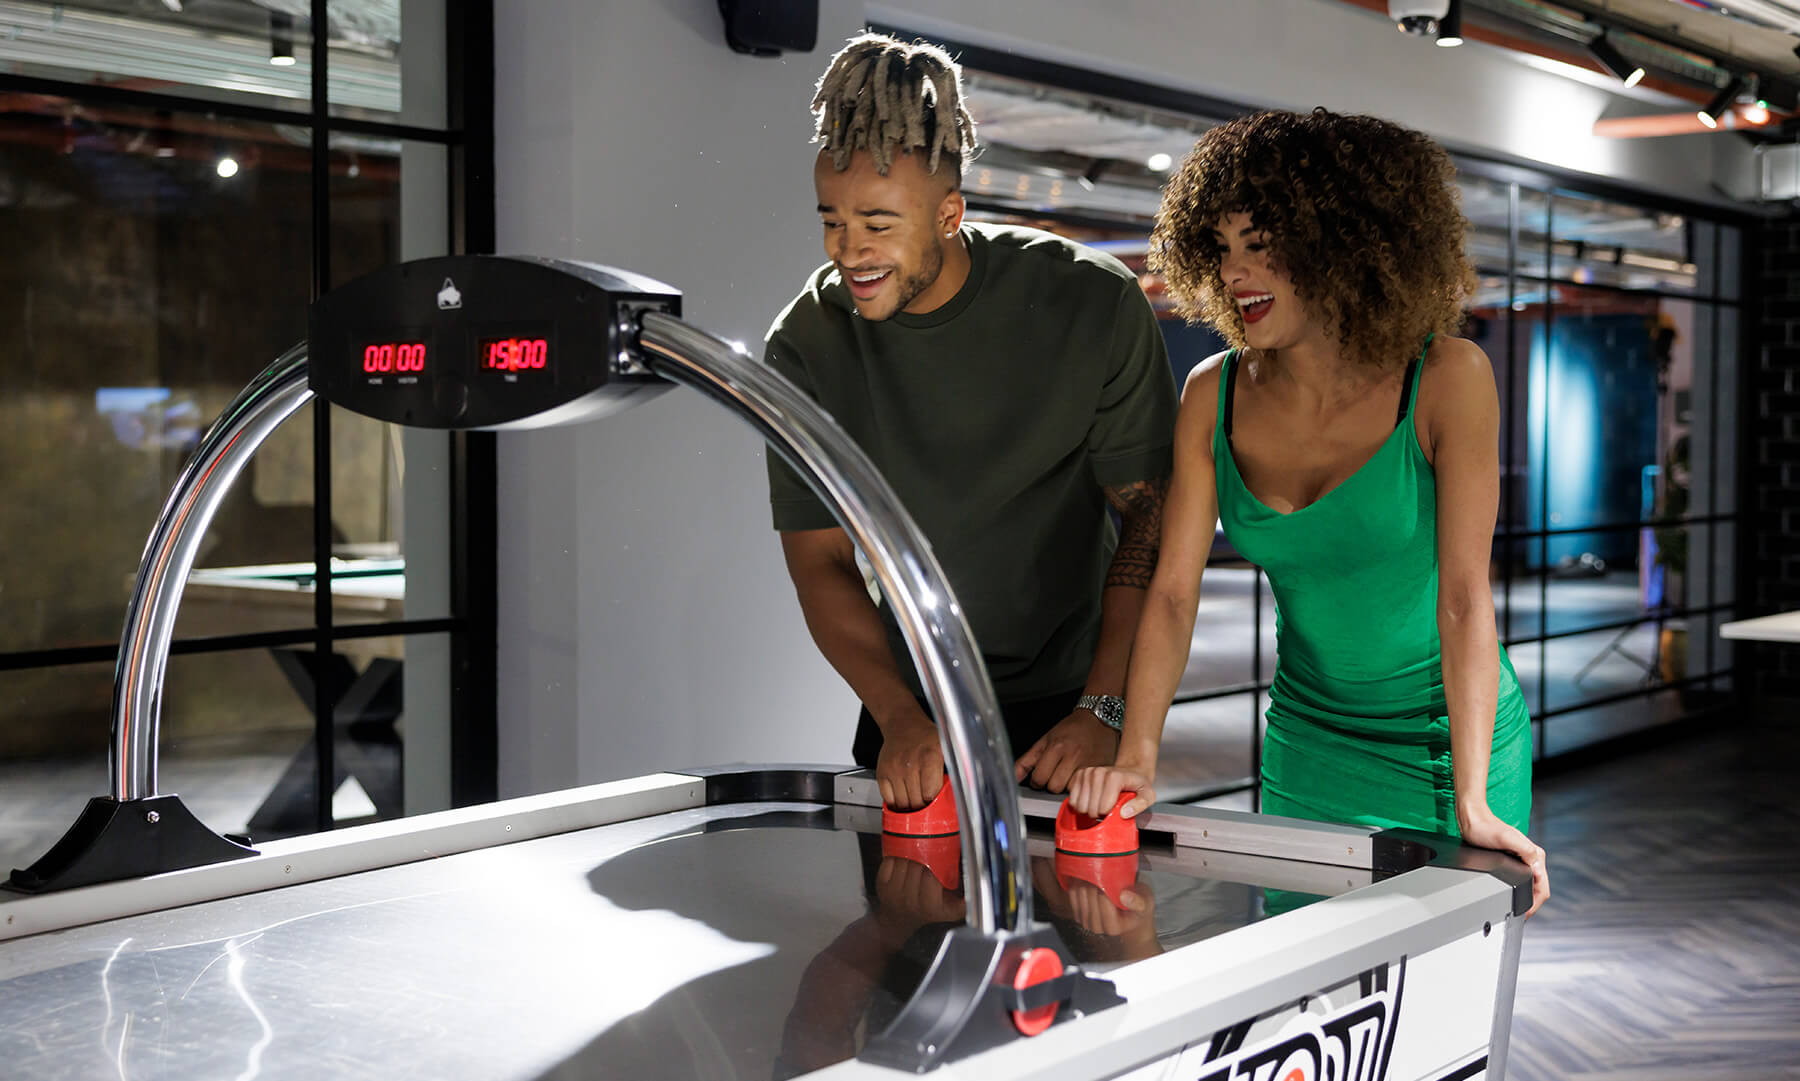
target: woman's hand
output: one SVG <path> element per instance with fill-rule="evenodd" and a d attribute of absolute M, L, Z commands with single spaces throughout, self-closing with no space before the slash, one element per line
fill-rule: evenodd
<path fill-rule="evenodd" d="M 1143 937 L 1142 932 L 1148 929 L 1150 941 L 1155 942 L 1154 925 L 1155 898 L 1153 888 L 1141 878 L 1120 894 L 1119 900 L 1126 908 L 1118 908 L 1101 888 L 1091 883 L 1078 881 L 1071 884 L 1068 894 L 1073 917 L 1086 930 L 1092 934 L 1109 937 Z"/>
<path fill-rule="evenodd" d="M 1459 803 L 1457 809 L 1458 824 L 1463 840 L 1472 844 L 1513 854 L 1528 866 L 1532 875 L 1533 902 L 1526 918 L 1534 914 L 1550 896 L 1545 852 L 1518 829 L 1495 816 L 1484 800 L 1479 802 Z"/>
<path fill-rule="evenodd" d="M 1137 795 L 1121 809 L 1121 818 L 1130 819 L 1154 804 L 1153 769 L 1128 765 L 1103 766 L 1087 767 L 1076 772 L 1069 786 L 1069 801 L 1075 812 L 1095 818 L 1102 818 L 1110 812 L 1122 792 L 1133 791 Z"/>

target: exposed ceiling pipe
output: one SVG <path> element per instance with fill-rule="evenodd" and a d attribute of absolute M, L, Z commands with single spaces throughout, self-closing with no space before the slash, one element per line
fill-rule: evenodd
<path fill-rule="evenodd" d="M 1698 118 L 1736 74 L 1756 74 L 1754 68 L 1741 66 L 1689 49 L 1692 43 L 1647 39 L 1640 43 L 1649 49 L 1665 50 L 1681 64 L 1693 64 L 1694 81 L 1667 77 L 1651 65 L 1635 85 L 1677 100 L 1691 102 L 1695 109 L 1657 118 L 1622 118 L 1617 125 L 1607 120 L 1595 125 L 1596 134 L 1639 136 L 1725 130 L 1777 130 L 1782 119 L 1796 110 L 1797 84 L 1779 76 L 1763 76 L 1760 81 L 1765 94 L 1777 97 L 1770 105 L 1774 112 L 1763 124 L 1749 124 L 1733 110 L 1720 113 L 1724 121 L 1710 129 Z M 1592 45 L 1614 53 L 1621 36 L 1606 37 L 1606 27 L 1564 7 L 1527 0 L 1482 0 L 1466 7 L 1489 14 L 1489 19 L 1478 23 L 1464 20 L 1463 37 L 1472 41 L 1594 72 L 1617 81 L 1621 93 L 1627 90 L 1623 75 L 1610 69 L 1593 51 Z M 1493 25 L 1494 7 L 1542 16 L 1528 25 L 1519 23 L 1522 33 L 1510 33 Z M 1387 0 L 1340 0 L 1346 4 L 1387 15 Z M 1641 37 L 1635 26 L 1628 32 Z"/>

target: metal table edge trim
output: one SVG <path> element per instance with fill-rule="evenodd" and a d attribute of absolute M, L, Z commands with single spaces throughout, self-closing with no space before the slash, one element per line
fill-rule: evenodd
<path fill-rule="evenodd" d="M 1210 808 L 1160 804 L 1140 817 L 1140 827 L 1153 841 L 1158 833 L 1170 837 L 1174 845 L 1335 865 L 1367 870 L 1373 866 L 1373 838 L 1378 828 L 1318 822 Z M 837 803 L 880 808 L 881 799 L 870 770 L 839 774 L 834 782 Z M 1053 821 L 1063 798 L 1021 787 L 1017 792 L 1023 816 L 1034 819 Z"/>
<path fill-rule="evenodd" d="M 933 1076 L 942 1080 L 1018 1081 L 1114 1076 L 1171 1055 L 1216 1031 L 1342 981 L 1376 965 L 1422 954 L 1490 925 L 1493 933 L 1509 933 L 1510 890 L 1486 873 L 1427 866 L 1357 891 L 1109 972 L 1128 1001 L 1121 1006 L 1057 1024 L 1037 1037 L 1022 1039 L 944 1066 Z M 853 1059 L 806 1075 L 807 1081 L 871 1081 L 898 1075 Z M 1177 976 L 1152 992 L 1132 985 L 1174 968 Z"/>
<path fill-rule="evenodd" d="M 0 941 L 335 877 L 702 806 L 704 802 L 705 782 L 690 776 L 662 773 L 639 777 L 265 843 L 259 856 L 137 879 L 103 883 L 39 896 L 0 890 Z"/>

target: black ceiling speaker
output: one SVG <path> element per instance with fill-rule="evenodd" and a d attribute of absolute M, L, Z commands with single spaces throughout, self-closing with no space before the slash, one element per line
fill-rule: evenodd
<path fill-rule="evenodd" d="M 759 56 L 779 56 L 785 51 L 811 52 L 817 44 L 818 0 L 719 0 L 719 7 L 724 19 L 726 39 L 731 48 L 741 53 Z"/>

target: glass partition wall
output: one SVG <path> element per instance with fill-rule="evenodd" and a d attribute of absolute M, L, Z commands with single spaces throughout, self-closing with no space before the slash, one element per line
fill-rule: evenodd
<path fill-rule="evenodd" d="M 486 39 L 481 6 L 414 4 L 147 4 L 116 0 L 49 4 L 21 0 L 0 10 L 0 231 L 11 254 L 0 262 L 0 341 L 12 361 L 0 373 L 0 502 L 9 544 L 0 559 L 0 813 L 25 826 L 0 836 L 0 875 L 43 854 L 88 797 L 104 793 L 112 664 L 137 563 L 158 509 L 203 429 L 255 374 L 305 335 L 308 302 L 325 289 L 397 259 L 451 252 L 469 230 L 448 208 L 482 204 L 457 192 L 471 143 L 455 78 L 466 41 Z M 471 438 L 405 431 L 314 404 L 292 418 L 252 461 L 211 527 L 184 598 L 164 704 L 162 790 L 181 792 L 211 827 L 266 838 L 449 805 L 442 732 L 407 722 L 406 703 L 448 703 L 448 661 L 470 625 L 448 546 L 465 524 L 452 497 Z M 408 469 L 437 483 L 405 485 Z"/>
<path fill-rule="evenodd" d="M 1528 696 L 1538 758 L 1553 757 L 1704 712 L 1730 699 L 1732 655 L 1718 643 L 1717 628 L 1735 609 L 1742 236 L 1740 226 L 1697 210 L 1569 189 L 1554 176 L 1458 159 L 1468 253 L 1480 276 L 1464 330 L 1492 359 L 1502 414 L 1502 493 L 1490 570 L 1498 626 Z M 1143 258 L 1163 179 L 1206 127 L 1239 110 L 1101 76 L 963 46 L 970 105 L 986 148 L 965 185 L 974 218 L 1042 227 L 1108 250 L 1134 270 L 1159 313 L 1176 380 L 1224 343 L 1204 327 L 1189 327 L 1172 313 Z M 1188 667 L 1171 715 L 1159 779 L 1173 796 L 1253 806 L 1262 716 L 1275 663 L 1275 605 L 1265 579 L 1219 535 L 1207 570 Z"/>

